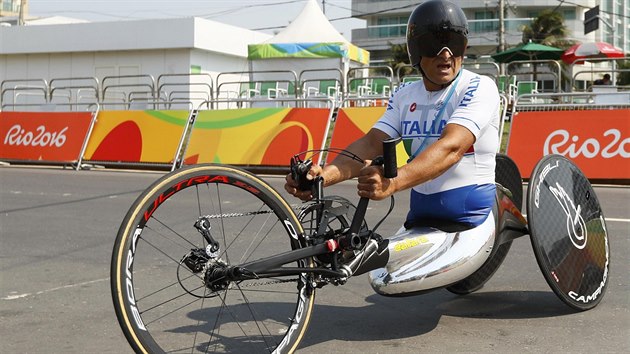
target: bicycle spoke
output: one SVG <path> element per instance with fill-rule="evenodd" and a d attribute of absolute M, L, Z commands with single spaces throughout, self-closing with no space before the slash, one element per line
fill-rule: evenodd
<path fill-rule="evenodd" d="M 197 339 L 197 338 L 199 331 L 195 331 L 193 342 L 193 344 L 191 347 L 191 354 L 194 353 L 194 348 L 196 347 Z M 205 297 L 201 299 L 200 309 L 204 309 L 203 308 L 205 300 Z M 201 320 L 198 320 L 197 323 L 197 327 L 200 328 L 200 324 Z M 207 291 L 207 288 L 204 292 L 205 295 Z M 201 210 L 198 211 L 201 212 Z"/>
<path fill-rule="evenodd" d="M 175 286 L 179 286 L 179 282 L 173 282 L 160 288 L 150 293 L 146 294 L 142 297 L 136 299 L 136 302 L 141 302 L 146 299 L 154 295 L 160 294 L 158 293 L 165 291 L 170 288 Z M 195 289 L 194 290 L 205 287 L 203 285 Z M 197 276 L 195 275 L 190 275 L 192 276 L 188 278 L 195 277 Z M 183 292 L 184 295 L 187 292 Z"/>
<path fill-rule="evenodd" d="M 259 323 L 263 326 L 269 335 L 272 339 L 271 333 L 267 327 L 266 327 L 264 322 L 256 320 L 256 315 L 247 297 L 238 284 L 237 283 L 237 287 L 247 305 L 249 306 L 247 306 L 258 329 L 261 336 L 265 342 L 267 348 L 271 348 L 271 347 L 267 341 L 267 337 L 262 331 L 261 327 Z"/>
<path fill-rule="evenodd" d="M 157 218 L 153 216 L 150 218 L 155 221 L 187 243 L 190 245 L 188 247 L 198 247 L 199 246 L 195 244 L 190 241 L 185 237 L 168 226 Z M 159 235 L 184 249 L 188 248 L 185 246 L 180 245 L 171 238 L 160 232 L 156 229 L 152 228 L 149 225 L 145 228 L 149 229 Z"/>
<path fill-rule="evenodd" d="M 191 305 L 196 302 L 201 300 L 199 298 L 195 298 L 189 302 L 174 309 L 165 314 L 162 315 L 144 324 L 147 326 L 168 316 L 186 307 Z M 140 314 L 144 314 L 145 312 L 157 307 L 161 305 L 162 304 L 160 304 L 140 313 Z"/>
<path fill-rule="evenodd" d="M 243 255 L 239 263 L 243 263 L 248 261 L 261 244 L 267 237 L 275 225 L 275 223 L 259 241 L 255 248 L 251 251 L 250 248 L 258 237 L 259 234 L 260 236 L 261 230 L 265 227 L 262 224 L 258 231 L 254 234 L 255 236 L 253 237 L 249 247 L 243 252 Z M 265 225 L 268 220 L 270 219 L 268 217 L 265 223 Z M 276 218 L 276 223 L 280 222 Z"/>
<path fill-rule="evenodd" d="M 223 297 L 222 299 L 220 294 L 218 298 L 221 298 L 222 305 L 219 311 L 219 313 L 216 317 L 215 322 L 212 329 L 210 333 L 210 337 L 208 345 L 206 348 L 206 353 L 209 348 L 211 343 L 214 336 L 215 330 L 216 330 L 218 335 L 219 328 L 218 330 L 218 324 L 221 318 L 221 316 L 224 306 L 225 302 Z M 215 348 L 216 346 L 219 343 L 215 343 Z"/>

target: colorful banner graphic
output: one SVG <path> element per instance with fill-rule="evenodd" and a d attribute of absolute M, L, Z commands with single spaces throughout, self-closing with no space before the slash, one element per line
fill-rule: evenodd
<path fill-rule="evenodd" d="M 344 149 L 350 144 L 367 133 L 378 119 L 384 114 L 386 107 L 351 107 L 349 108 L 343 108 L 338 111 L 337 117 L 330 144 L 330 147 Z M 398 144 L 396 149 L 397 153 L 397 159 L 399 167 L 405 164 L 409 156 L 405 150 L 403 144 Z M 329 154 L 327 158 L 327 163 L 331 162 L 337 154 Z"/>
<path fill-rule="evenodd" d="M 92 133 L 84 156 L 84 160 L 98 161 L 136 163 L 172 163 L 185 127 L 190 115 L 190 111 L 161 111 L 148 110 L 144 111 L 99 111 L 97 122 Z"/>
<path fill-rule="evenodd" d="M 369 52 L 365 50 L 348 43 L 318 43 L 272 43 L 254 44 L 248 45 L 248 60 L 279 58 L 347 58 L 365 65 L 369 64 Z"/>
<path fill-rule="evenodd" d="M 516 162 L 523 177 L 529 178 L 536 163 L 544 156 L 551 154 L 560 154 L 574 161 L 589 179 L 630 179 L 630 109 L 625 109 L 613 110 L 556 111 L 536 112 L 521 112 L 515 115 L 513 119 L 508 145 L 508 155 Z"/>
<path fill-rule="evenodd" d="M 93 116 L 92 112 L 0 112 L 0 135 L 2 139 L 2 148 L 0 152 L 0 159 L 7 160 L 53 162 L 75 162 L 79 159 L 81 150 L 90 126 Z"/>
<path fill-rule="evenodd" d="M 291 158 L 294 154 L 308 150 L 322 148 L 330 114 L 330 110 L 326 108 L 250 108 L 244 109 L 199 111 L 185 154 L 185 164 L 191 164 L 207 162 L 243 165 L 288 166 Z"/>

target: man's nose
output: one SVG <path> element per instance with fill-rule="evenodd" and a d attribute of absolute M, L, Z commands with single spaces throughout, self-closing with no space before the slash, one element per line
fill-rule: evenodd
<path fill-rule="evenodd" d="M 444 59 L 448 59 L 452 57 L 453 55 L 451 50 L 447 47 L 444 47 L 439 51 L 438 56 L 444 58 Z"/>

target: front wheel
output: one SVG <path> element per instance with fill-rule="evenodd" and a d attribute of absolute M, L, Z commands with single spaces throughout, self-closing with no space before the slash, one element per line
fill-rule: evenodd
<path fill-rule="evenodd" d="M 301 247 L 302 228 L 294 212 L 279 194 L 263 181 L 248 172 L 232 167 L 216 165 L 198 165 L 171 172 L 158 180 L 139 196 L 121 224 L 114 247 L 111 266 L 111 288 L 115 310 L 123 332 L 134 350 L 141 353 L 182 352 L 278 353 L 293 352 L 306 330 L 313 309 L 314 293 L 306 275 L 228 282 L 209 282 L 209 274 L 215 269 L 259 259 Z M 312 258 L 298 261 L 298 267 L 314 267 Z"/>

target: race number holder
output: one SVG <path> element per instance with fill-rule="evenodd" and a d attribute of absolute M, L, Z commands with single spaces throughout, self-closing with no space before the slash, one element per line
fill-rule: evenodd
<path fill-rule="evenodd" d="M 527 210 L 531 241 L 536 258 L 544 277 L 556 295 L 569 306 L 578 310 L 587 310 L 593 308 L 601 301 L 607 286 L 610 257 L 609 247 L 604 217 L 596 195 L 589 181 L 575 164 L 561 155 L 547 155 L 536 164 L 531 177 L 528 190 Z"/>

